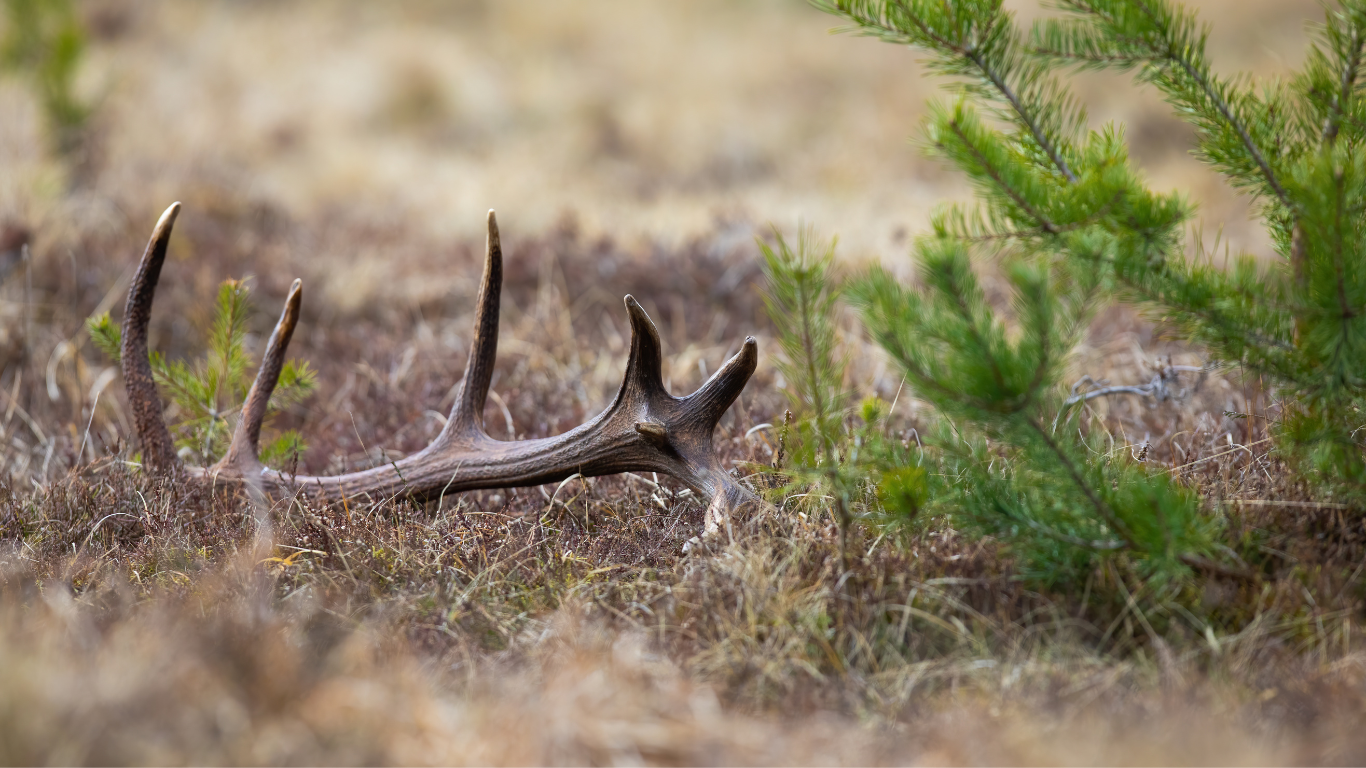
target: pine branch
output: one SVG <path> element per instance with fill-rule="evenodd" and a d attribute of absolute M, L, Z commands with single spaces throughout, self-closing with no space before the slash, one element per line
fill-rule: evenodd
<path fill-rule="evenodd" d="M 1233 133 L 1268 189 L 1283 207 L 1294 211 L 1295 207 L 1267 156 L 1266 150 L 1254 139 L 1246 119 L 1230 101 L 1228 86 L 1212 74 L 1205 58 L 1205 35 L 1194 36 L 1194 18 L 1172 9 L 1164 0 L 1060 0 L 1062 6 L 1089 19 L 1095 32 L 1057 21 L 1045 21 L 1033 29 L 1031 51 L 1043 57 L 1127 69 L 1144 66 L 1144 78 L 1159 87 L 1175 105 L 1190 111 L 1198 123 L 1205 120 L 1206 142 L 1203 151 L 1213 160 L 1236 170 L 1234 158 L 1224 156 L 1216 143 L 1218 124 Z"/>
<path fill-rule="evenodd" d="M 1169 43 L 1164 52 L 1166 59 L 1179 65 L 1204 93 L 1227 122 L 1237 133 L 1247 151 L 1254 160 L 1268 184 L 1282 204 L 1287 208 L 1294 209 L 1293 204 L 1267 160 L 1263 151 L 1250 136 L 1247 125 L 1234 114 L 1222 90 L 1216 87 L 1206 68 L 1198 65 L 1204 63 L 1195 61 L 1190 47 L 1178 48 Z M 1143 0 L 1133 0 L 1156 22 L 1156 18 Z"/>
<path fill-rule="evenodd" d="M 1089 550 L 1103 552 L 1131 549 L 1131 545 L 1127 542 L 1119 540 L 1087 539 L 1064 533 L 1046 526 L 1027 516 L 1013 514 L 1003 505 L 997 505 L 1002 514 L 1027 526 L 1032 530 L 1045 536 L 1063 543 Z"/>
<path fill-rule="evenodd" d="M 922 0 L 814 0 L 815 7 L 853 22 L 853 31 L 892 43 L 923 49 L 937 55 L 936 66 L 949 74 L 973 76 L 988 85 L 1054 167 L 1071 184 L 1078 180 L 1062 153 L 1061 142 L 1046 126 L 1044 114 L 1065 115 L 1068 122 L 1079 125 L 1082 116 L 1067 108 L 1069 97 L 1039 70 L 1031 70 L 1020 76 L 1019 69 L 1023 66 L 1011 14 L 1001 10 L 999 3 L 957 8 L 949 4 Z M 960 34 L 941 32 L 940 25 Z M 980 20 L 980 29 L 972 24 Z"/>
<path fill-rule="evenodd" d="M 980 52 L 967 47 L 964 52 L 967 57 L 976 64 L 986 77 L 1007 100 L 1020 120 L 1054 164 L 1070 183 L 1077 183 L 1077 178 L 1061 155 L 1055 145 L 1043 131 L 1034 113 L 1026 109 L 1019 97 L 1005 80 L 999 71 L 989 66 Z"/>
<path fill-rule="evenodd" d="M 1034 317 L 1035 323 L 1030 337 L 1039 340 L 1038 358 L 1033 375 L 1025 390 L 1025 399 L 1018 410 L 1024 410 L 1029 407 L 1042 389 L 1052 361 L 1050 356 L 1052 336 L 1054 325 L 1052 316 L 1045 317 L 1042 311 L 1030 313 L 1021 313 Z M 1035 305 L 1039 310 L 1046 309 L 1055 298 L 1040 291 L 1040 295 L 1036 298 Z"/>
<path fill-rule="evenodd" d="M 960 234 L 959 238 L 972 243 L 985 243 L 1004 240 L 1028 240 L 1050 235 L 1054 235 L 1077 231 L 1099 223 L 1109 215 L 1124 197 L 1124 191 L 1115 193 L 1106 204 L 1085 218 L 1063 225 L 1055 225 L 1045 219 L 1044 224 L 1035 228 L 1004 231 L 977 235 Z"/>
<path fill-rule="evenodd" d="M 1037 420 L 1029 419 L 1026 423 L 1042 440 L 1063 467 L 1075 485 L 1083 494 L 1102 519 L 1132 548 L 1139 548 L 1131 530 L 1115 513 L 1113 509 L 1101 498 L 1092 485 L 1086 481 L 1072 460 L 1054 440 Z"/>
<path fill-rule="evenodd" d="M 971 154 L 980 169 L 994 181 L 996 186 L 1010 198 L 1018 208 L 1027 214 L 1038 223 L 1039 228 L 1049 234 L 1058 234 L 1059 228 L 1040 212 L 1033 207 L 1021 192 L 1012 187 L 1006 180 L 1003 173 L 991 163 L 981 149 L 972 142 L 959 121 L 952 118 L 947 124 L 955 136 Z"/>
<path fill-rule="evenodd" d="M 1334 176 L 1334 197 L 1333 245 L 1331 249 L 1335 274 L 1335 284 L 1342 326 L 1341 340 L 1348 338 L 1348 323 L 1356 315 L 1349 303 L 1346 294 L 1346 281 L 1344 261 L 1344 205 L 1345 199 L 1344 174 L 1337 172 Z M 1340 343 L 1338 349 L 1342 349 Z"/>
<path fill-rule="evenodd" d="M 1336 140 L 1345 110 L 1344 106 L 1351 99 L 1354 93 L 1362 62 L 1363 51 L 1366 47 L 1366 32 L 1359 23 L 1351 27 L 1348 55 L 1342 64 L 1338 90 L 1333 99 L 1328 117 L 1325 119 L 1322 134 L 1323 143 L 1331 146 Z"/>
<path fill-rule="evenodd" d="M 977 348 L 982 359 L 986 361 L 995 384 L 1004 393 L 1008 388 L 999 363 L 981 329 L 977 316 L 984 301 L 980 296 L 971 296 L 973 306 L 969 306 L 969 297 L 965 295 L 964 286 L 950 267 L 960 264 L 946 260 L 935 264 L 926 265 L 930 270 L 939 267 L 937 271 L 942 280 L 941 285 L 963 322 L 962 324 Z"/>

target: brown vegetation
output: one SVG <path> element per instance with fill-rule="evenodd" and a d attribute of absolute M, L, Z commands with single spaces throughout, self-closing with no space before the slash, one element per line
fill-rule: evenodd
<path fill-rule="evenodd" d="M 965 541 L 944 521 L 929 521 L 899 538 L 856 529 L 851 573 L 841 574 L 835 527 L 817 499 L 791 499 L 737 521 L 733 538 L 684 557 L 681 545 L 701 530 L 704 507 L 654 476 L 628 474 L 529 489 L 473 492 L 428 503 L 323 506 L 286 500 L 269 507 L 138 472 L 116 371 L 83 336 L 83 319 L 121 304 L 135 258 L 162 203 L 186 202 L 163 276 L 151 346 L 175 357 L 200 353 L 213 289 L 224 276 L 253 276 L 260 307 L 274 308 L 295 276 L 314 287 L 290 351 L 319 369 L 320 392 L 276 422 L 308 437 L 298 471 L 335 472 L 373 466 L 424 447 L 439 430 L 467 358 L 485 208 L 523 217 L 506 240 L 502 340 L 484 423 L 497 438 L 554 436 L 598 413 L 617 392 L 630 338 L 619 297 L 631 292 L 660 326 L 669 391 L 692 391 L 752 333 L 771 351 L 759 296 L 756 226 L 803 208 L 823 227 L 851 234 L 855 253 L 896 252 L 928 202 L 955 190 L 903 144 L 924 94 L 898 92 L 909 56 L 822 35 L 826 20 L 780 3 L 594 4 L 595 14 L 552 4 L 218 4 L 89 3 L 93 71 L 103 78 L 102 169 L 82 187 L 67 188 L 60 167 L 38 159 L 33 109 L 17 86 L 0 85 L 0 223 L 31 241 L 31 256 L 0 276 L 0 763 L 952 763 L 1363 762 L 1366 664 L 1360 641 L 1366 537 L 1360 518 L 1315 502 L 1283 478 L 1257 417 L 1275 411 L 1255 381 L 1181 373 L 1170 400 L 1104 397 L 1089 404 L 1115 444 L 1200 485 L 1252 560 L 1253 580 L 1205 575 L 1180 595 L 1142 591 L 1121 566 L 1102 572 L 1087 596 L 1066 597 L 1027 590 L 997 543 Z M 1075 371 L 1115 383 L 1145 383 L 1171 363 L 1200 365 L 1200 356 L 1121 307 L 1097 320 Z M 763 358 L 756 376 L 715 432 L 720 457 L 746 477 L 776 460 L 772 433 L 752 427 L 781 421 L 785 402 Z M 1136 122 L 1136 154 L 1151 146 L 1153 176 L 1201 185 L 1161 119 Z M 852 384 L 893 402 L 899 382 L 851 326 Z M 256 314 L 252 355 L 260 355 L 274 312 Z M 900 398 L 895 429 L 917 424 L 917 403 Z M 725 122 L 760 121 L 754 132 L 716 139 Z M 1209 218 L 1240 209 L 1236 199 L 1210 196 Z M 1289 17 L 1288 4 L 1266 2 L 1256 19 Z M 1224 15 L 1247 31 L 1252 12 Z M 726 74 L 735 90 L 709 91 Z"/>

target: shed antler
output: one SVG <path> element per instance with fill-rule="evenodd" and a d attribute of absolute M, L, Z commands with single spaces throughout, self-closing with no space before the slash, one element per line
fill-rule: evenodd
<path fill-rule="evenodd" d="M 487 435 L 481 421 L 496 356 L 503 258 L 495 216 L 489 211 L 486 257 L 476 312 L 474 337 L 461 391 L 441 432 L 427 448 L 403 459 L 363 471 L 331 476 L 290 475 L 263 467 L 258 456 L 259 437 L 269 398 L 277 383 L 301 306 L 301 282 L 294 281 L 224 459 L 208 469 L 184 467 L 190 476 L 214 482 L 247 483 L 275 497 L 301 493 L 337 500 L 354 497 L 432 499 L 449 492 L 553 483 L 574 475 L 595 476 L 634 471 L 662 472 L 676 478 L 709 501 L 704 532 L 713 533 L 727 523 L 730 511 L 756 498 L 725 471 L 712 447 L 712 434 L 719 419 L 738 396 L 757 366 L 757 345 L 753 337 L 693 394 L 679 399 L 666 392 L 661 375 L 662 355 L 659 333 L 640 305 L 629 294 L 624 299 L 632 327 L 632 341 L 623 383 L 612 405 L 591 421 L 559 436 L 521 441 L 499 441 Z M 121 356 L 127 393 L 146 465 L 162 472 L 180 467 L 162 412 L 148 356 L 147 332 L 151 306 L 179 203 L 168 208 L 156 226 L 131 287 L 125 312 Z"/>

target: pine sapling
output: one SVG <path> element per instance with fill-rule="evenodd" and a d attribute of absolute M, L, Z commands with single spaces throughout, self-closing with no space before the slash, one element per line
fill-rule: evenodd
<path fill-rule="evenodd" d="M 811 229 L 800 230 L 796 249 L 791 248 L 781 234 L 775 232 L 776 248 L 760 240 L 766 278 L 765 305 L 778 333 L 778 338 L 783 355 L 776 363 L 787 384 L 792 409 L 798 416 L 795 435 L 785 426 L 784 442 L 792 452 L 793 472 L 808 475 L 807 480 L 817 479 L 832 498 L 832 509 L 839 529 L 842 556 L 847 556 L 847 540 L 852 519 L 851 502 L 855 483 L 848 472 L 843 471 L 845 434 L 848 395 L 843 379 L 847 361 L 837 342 L 837 325 L 841 288 L 834 271 L 835 242 L 820 244 Z"/>
<path fill-rule="evenodd" d="M 1087 131 L 1086 114 L 1064 85 L 1055 59 L 1022 33 L 998 0 L 820 0 L 817 5 L 851 23 L 847 30 L 925 51 L 931 71 L 953 78 L 952 101 L 932 106 L 925 128 L 925 147 L 965 172 L 978 192 L 976 206 L 945 206 L 932 217 L 933 232 L 916 246 L 922 285 L 910 289 L 879 270 L 856 282 L 852 292 L 870 332 L 901 366 L 916 395 L 934 404 L 941 420 L 927 441 L 928 465 L 883 473 L 883 500 L 926 503 L 981 533 L 999 536 L 1019 553 L 1027 571 L 1044 582 L 1061 583 L 1084 578 L 1104 558 L 1123 556 L 1151 575 L 1174 576 L 1191 567 L 1224 569 L 1208 557 L 1215 525 L 1200 513 L 1197 496 L 1166 477 L 1099 447 L 1074 420 L 1059 419 L 1064 401 L 1059 375 L 1094 306 L 1133 281 L 1131 275 L 1176 261 L 1191 208 L 1179 195 L 1152 193 L 1130 162 L 1121 130 L 1113 126 Z M 987 303 L 969 264 L 972 251 L 997 256 L 1006 266 L 1014 304 L 1007 310 Z M 1248 184 L 1265 182 L 1254 162 L 1235 168 Z M 1212 84 L 1206 67 L 1186 53 L 1194 72 L 1185 78 Z M 1214 109 L 1241 101 L 1202 97 Z"/>
<path fill-rule="evenodd" d="M 192 364 L 181 361 L 167 361 L 161 353 L 151 353 L 151 363 L 157 383 L 168 394 L 179 415 L 177 445 L 182 456 L 208 465 L 222 457 L 230 443 L 238 415 L 251 383 L 248 358 L 244 348 L 251 308 L 249 288 L 244 281 L 228 280 L 219 287 L 206 356 Z M 315 389 L 315 374 L 308 364 L 290 360 L 285 364 L 270 400 L 269 415 L 304 401 Z M 306 448 L 297 431 L 287 430 L 262 446 L 260 457 L 265 465 L 279 466 L 298 457 Z M 87 321 L 87 329 L 98 348 L 116 362 L 120 357 L 121 332 L 106 313 Z"/>

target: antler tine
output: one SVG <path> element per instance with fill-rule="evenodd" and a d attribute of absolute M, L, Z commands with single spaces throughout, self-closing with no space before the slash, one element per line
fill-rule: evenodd
<path fill-rule="evenodd" d="M 758 353 L 756 338 L 747 335 L 741 349 L 725 363 L 697 390 L 686 398 L 689 403 L 696 403 L 699 410 L 708 413 L 715 413 L 718 419 L 737 398 L 750 377 L 757 368 Z"/>
<path fill-rule="evenodd" d="M 495 211 L 490 209 L 487 218 L 486 257 L 479 292 L 473 336 L 463 384 L 446 425 L 437 439 L 438 444 L 457 437 L 483 434 L 482 416 L 496 360 L 502 275 L 502 257 L 500 237 Z"/>
<path fill-rule="evenodd" d="M 728 523 L 730 513 L 743 505 L 757 501 L 756 497 L 722 468 L 712 447 L 712 433 L 720 418 L 735 400 L 757 367 L 757 341 L 747 336 L 740 351 L 732 357 L 694 393 L 684 398 L 674 398 L 665 389 L 662 378 L 662 347 L 656 327 L 636 300 L 628 294 L 624 300 L 632 322 L 632 343 L 622 387 L 609 413 L 630 412 L 635 405 L 646 417 L 634 423 L 634 430 L 671 460 L 671 473 L 711 499 L 705 515 L 705 533 L 712 536 Z"/>
<path fill-rule="evenodd" d="M 250 470 L 259 471 L 259 442 L 262 425 L 269 402 L 284 366 L 286 353 L 300 313 L 302 293 L 301 280 L 295 279 L 292 285 L 280 317 L 269 340 L 259 370 L 243 406 L 240 419 L 227 452 L 215 469 L 234 469 L 245 475 Z"/>
<path fill-rule="evenodd" d="M 132 283 L 125 308 L 120 356 L 128 399 L 136 431 L 141 444 L 144 463 L 151 469 L 163 471 L 174 468 L 178 463 L 173 441 L 163 418 L 162 409 L 149 359 L 148 332 L 152 303 L 174 223 L 180 210 L 180 202 L 174 202 L 161 216 L 155 227 Z"/>
<path fill-rule="evenodd" d="M 632 330 L 631 346 L 621 388 L 609 412 L 613 412 L 632 401 L 642 401 L 646 403 L 661 397 L 671 399 L 664 386 L 662 376 L 662 347 L 657 328 L 634 297 L 628 294 L 623 299 L 629 314 Z M 665 425 L 650 418 L 633 423 L 635 431 L 660 448 L 668 445 L 668 432 Z"/>
<path fill-rule="evenodd" d="M 632 338 L 623 385 L 623 393 L 629 387 L 646 394 L 664 391 L 662 375 L 662 345 L 657 328 L 641 306 L 631 295 L 627 294 L 623 299 L 629 314 L 632 330 Z"/>

